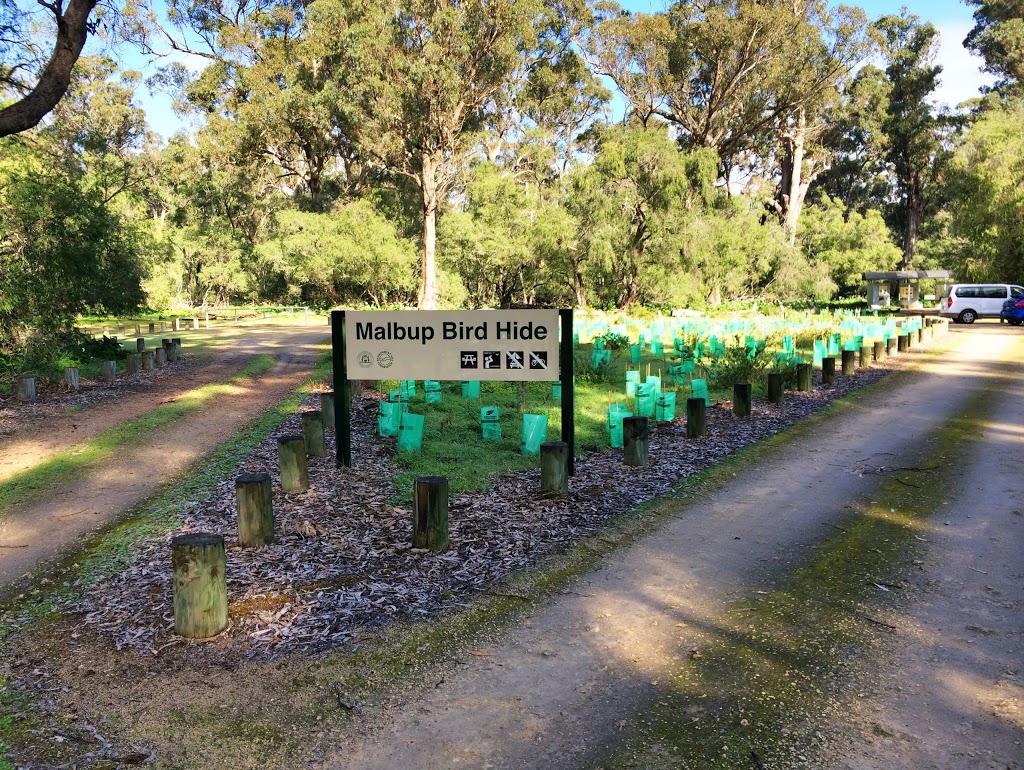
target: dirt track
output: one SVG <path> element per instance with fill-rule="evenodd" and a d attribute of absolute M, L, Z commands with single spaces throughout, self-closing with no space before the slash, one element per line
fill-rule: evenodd
<path fill-rule="evenodd" d="M 329 331 L 323 327 L 292 327 L 276 326 L 230 329 L 221 346 L 212 346 L 213 364 L 185 370 L 183 378 L 163 378 L 150 390 L 133 393 L 115 402 L 98 404 L 63 418 L 31 421 L 0 441 L 0 451 L 4 458 L 0 474 L 7 475 L 154 409 L 188 391 L 211 382 L 223 381 L 256 355 L 273 354 L 279 361 L 271 372 L 212 400 L 200 411 L 184 417 L 145 441 L 141 448 L 92 464 L 82 477 L 47 490 L 42 495 L 4 511 L 0 520 L 0 599 L 18 589 L 33 569 L 80 547 L 83 538 L 110 525 L 122 515 L 184 473 L 209 452 L 287 396 L 312 371 L 320 344 L 329 340 Z"/>
<path fill-rule="evenodd" d="M 333 753 L 322 768 L 549 768 L 598 767 L 621 731 L 663 692 L 686 655 L 714 640 L 731 601 L 774 585 L 824 537 L 827 528 L 855 517 L 882 477 L 862 472 L 866 466 L 891 464 L 912 465 L 922 450 L 922 440 L 980 394 L 997 399 L 1008 424 L 990 429 L 984 452 L 947 471 L 962 475 L 966 501 L 948 531 L 973 511 L 985 513 L 983 529 L 972 533 L 981 518 L 939 542 L 931 566 L 941 589 L 928 592 L 918 624 L 952 635 L 943 657 L 945 670 L 978 669 L 946 678 L 935 665 L 930 636 L 901 630 L 902 666 L 890 680 L 898 697 L 878 697 L 885 718 L 902 721 L 908 695 L 916 708 L 910 733 L 931 735 L 929 742 L 901 739 L 838 767 L 1021 768 L 1021 634 L 1022 602 L 1019 556 L 1024 539 L 1024 520 L 1006 511 L 1018 506 L 1024 487 L 1015 456 L 1007 462 L 1006 449 L 1022 447 L 1019 366 L 1022 337 L 1006 327 L 979 324 L 953 341 L 957 353 L 942 356 L 894 390 L 875 392 L 852 411 L 769 456 L 768 460 L 706 498 L 684 505 L 664 530 L 613 557 L 494 649 L 435 675 L 436 682 L 399 707 L 372 714 L 369 728 Z M 832 725 L 833 743 L 853 733 L 852 747 L 867 746 L 859 731 L 871 732 L 871 724 L 860 718 Z M 965 590 L 1000 602 L 966 606 L 956 599 Z M 992 459 L 1005 463 L 997 485 L 986 485 Z M 985 576 L 956 568 L 957 562 L 990 564 Z M 916 764 L 902 751 L 912 745 L 932 764 Z M 920 675 L 920 688 L 937 695 L 933 698 L 912 697 Z M 750 767 L 749 760 L 723 760 L 723 767 Z M 1001 553 L 994 562 L 983 556 L 997 546 Z M 958 554 L 943 566 L 943 548 Z M 995 764 L 980 764 L 983 751 Z M 970 680 L 971 687 L 956 688 L 959 680 Z M 997 630 L 970 632 L 973 625 Z"/>

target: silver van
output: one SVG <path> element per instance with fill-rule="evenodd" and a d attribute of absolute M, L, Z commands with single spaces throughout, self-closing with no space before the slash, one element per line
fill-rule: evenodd
<path fill-rule="evenodd" d="M 979 318 L 990 317 L 999 318 L 1005 300 L 1024 298 L 1024 287 L 1004 284 L 954 284 L 949 287 L 948 294 L 939 302 L 939 313 L 943 316 L 951 317 L 954 322 L 970 324 Z"/>

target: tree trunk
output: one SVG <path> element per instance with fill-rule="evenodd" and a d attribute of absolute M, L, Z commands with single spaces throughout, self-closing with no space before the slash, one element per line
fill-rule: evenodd
<path fill-rule="evenodd" d="M 438 159 L 425 153 L 422 160 L 422 175 L 421 179 L 423 198 L 423 242 L 421 286 L 418 299 L 418 309 L 423 310 L 437 309 L 438 304 L 438 288 L 436 280 L 435 250 L 436 244 L 436 217 L 438 204 L 437 179 Z"/>
<path fill-rule="evenodd" d="M 807 192 L 815 175 L 808 167 L 806 176 L 804 175 L 805 153 L 807 134 L 806 110 L 799 108 L 797 115 L 797 122 L 788 136 L 784 138 L 785 155 L 782 164 L 782 173 L 781 190 L 778 203 L 783 226 L 790 246 L 795 246 L 798 223 Z M 812 161 L 808 161 L 808 166 L 812 166 Z"/>
<path fill-rule="evenodd" d="M 919 236 L 920 224 L 922 217 L 922 208 L 919 191 L 920 180 L 919 175 L 915 174 L 906 195 L 906 220 L 903 243 L 903 255 L 899 270 L 907 270 L 912 262 Z"/>

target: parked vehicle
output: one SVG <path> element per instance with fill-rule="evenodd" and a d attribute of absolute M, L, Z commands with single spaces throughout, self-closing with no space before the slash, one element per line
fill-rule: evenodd
<path fill-rule="evenodd" d="M 1024 299 L 1024 287 L 1004 284 L 955 284 L 949 287 L 948 293 L 939 304 L 940 315 L 950 317 L 956 322 L 970 324 L 979 318 L 992 317 L 1002 317 L 1004 304 L 1010 300 Z"/>
<path fill-rule="evenodd" d="M 1024 298 L 1011 298 L 1004 302 L 1002 310 L 1000 314 L 1000 318 L 1007 321 L 1012 325 L 1021 325 L 1024 321 Z"/>

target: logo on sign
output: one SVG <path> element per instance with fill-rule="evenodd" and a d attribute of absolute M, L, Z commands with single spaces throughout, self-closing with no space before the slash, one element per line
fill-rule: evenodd
<path fill-rule="evenodd" d="M 478 368 L 479 360 L 477 351 L 462 351 L 460 359 L 460 368 L 465 369 L 474 369 Z"/>
<path fill-rule="evenodd" d="M 498 351 L 485 351 L 483 354 L 483 369 L 501 369 L 501 353 Z"/>
<path fill-rule="evenodd" d="M 367 351 L 363 351 L 359 353 L 357 361 L 360 367 L 367 368 L 371 367 L 373 362 L 373 357 L 371 353 Z"/>
<path fill-rule="evenodd" d="M 388 351 L 381 351 L 377 356 L 377 362 L 380 367 L 385 368 L 391 367 L 394 362 L 394 356 Z"/>

